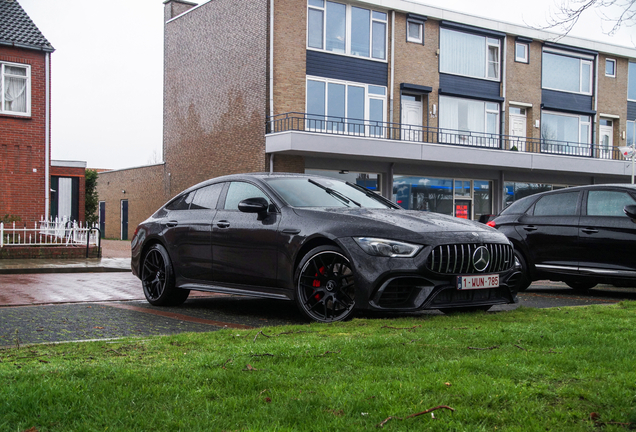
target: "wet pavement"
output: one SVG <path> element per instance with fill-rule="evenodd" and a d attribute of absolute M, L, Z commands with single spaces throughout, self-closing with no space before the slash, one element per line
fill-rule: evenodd
<path fill-rule="evenodd" d="M 182 333 L 187 331 L 202 332 L 230 328 L 255 328 L 264 326 L 307 323 L 306 319 L 298 312 L 293 302 L 194 292 L 184 304 L 178 307 L 153 307 L 144 300 L 140 281 L 129 272 L 105 273 L 0 274 L 0 348 L 26 344 Z M 636 289 L 614 288 L 606 286 L 590 291 L 589 295 L 579 295 L 560 283 L 543 281 L 535 282 L 526 292 L 519 294 L 519 304 L 492 307 L 491 312 L 511 310 L 520 306 L 541 308 L 615 303 L 625 299 L 636 300 Z M 426 311 L 414 315 L 441 314 L 437 311 Z M 370 317 L 397 316 L 393 315 L 362 314 Z"/>

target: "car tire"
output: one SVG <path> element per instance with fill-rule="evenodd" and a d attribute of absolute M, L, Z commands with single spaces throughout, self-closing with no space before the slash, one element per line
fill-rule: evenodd
<path fill-rule="evenodd" d="M 517 286 L 518 293 L 524 291 L 531 285 L 532 281 L 529 276 L 528 271 L 528 267 L 525 259 L 523 255 L 518 250 L 514 250 L 515 259 L 519 264 L 522 275 L 519 279 Z"/>
<path fill-rule="evenodd" d="M 349 260 L 339 248 L 327 245 L 314 248 L 302 258 L 295 272 L 295 300 L 300 311 L 313 321 L 326 323 L 345 320 L 351 317 L 355 308 L 355 286 L 353 269 Z"/>
<path fill-rule="evenodd" d="M 185 302 L 189 295 L 189 290 L 180 289 L 175 286 L 175 280 L 171 260 L 165 248 L 160 244 L 154 244 L 144 256 L 141 271 L 141 278 L 144 294 L 149 303 L 156 306 L 177 306 Z"/>
<path fill-rule="evenodd" d="M 577 292 L 583 293 L 587 292 L 590 289 L 596 286 L 597 284 L 598 283 L 591 282 L 569 281 L 564 283 Z"/>

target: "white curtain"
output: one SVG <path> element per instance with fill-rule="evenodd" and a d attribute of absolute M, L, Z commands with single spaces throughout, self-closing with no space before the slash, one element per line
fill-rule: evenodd
<path fill-rule="evenodd" d="M 486 72 L 486 48 L 485 37 L 451 30 L 442 28 L 440 32 L 440 71 L 443 72 L 483 78 Z"/>
<path fill-rule="evenodd" d="M 26 83 L 26 79 L 10 77 L 5 76 L 5 95 L 4 93 L 5 105 L 4 110 L 6 111 L 27 113 Z"/>
<path fill-rule="evenodd" d="M 60 177 L 58 185 L 58 216 L 60 220 L 71 220 L 72 212 L 72 178 L 68 178 Z"/>

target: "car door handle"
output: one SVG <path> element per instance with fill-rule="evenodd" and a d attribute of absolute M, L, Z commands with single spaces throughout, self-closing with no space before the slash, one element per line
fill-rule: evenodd
<path fill-rule="evenodd" d="M 229 221 L 225 220 L 222 220 L 217 222 L 217 226 L 220 228 L 228 228 L 230 225 Z"/>
<path fill-rule="evenodd" d="M 598 230 L 594 228 L 584 228 L 580 231 L 582 231 L 587 234 L 593 234 L 598 233 Z"/>
<path fill-rule="evenodd" d="M 529 225 L 525 226 L 522 228 L 527 231 L 535 231 L 539 229 L 535 226 Z"/>
<path fill-rule="evenodd" d="M 168 221 L 166 224 L 167 227 L 174 227 L 178 225 L 178 222 L 173 220 L 172 221 Z"/>

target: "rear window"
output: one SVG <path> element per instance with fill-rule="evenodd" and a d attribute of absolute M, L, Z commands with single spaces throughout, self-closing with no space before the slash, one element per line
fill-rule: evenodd
<path fill-rule="evenodd" d="M 518 200 L 514 202 L 504 209 L 500 214 L 502 215 L 521 214 L 525 213 L 533 202 L 532 197 L 527 197 Z"/>
<path fill-rule="evenodd" d="M 625 206 L 636 204 L 636 201 L 627 193 L 619 191 L 598 190 L 588 191 L 587 208 L 587 214 L 590 216 L 615 216 L 626 217 L 626 216 L 623 210 Z"/>

